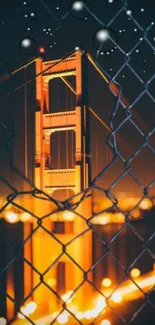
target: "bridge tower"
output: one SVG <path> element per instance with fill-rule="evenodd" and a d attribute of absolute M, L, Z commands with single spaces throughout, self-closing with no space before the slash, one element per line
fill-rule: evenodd
<path fill-rule="evenodd" d="M 88 84 L 87 57 L 84 52 L 78 51 L 69 57 L 62 60 L 50 61 L 46 62 L 40 57 L 36 62 L 36 73 L 38 76 L 36 79 L 36 91 L 37 109 L 35 113 L 35 172 L 34 177 L 35 185 L 52 196 L 54 191 L 58 189 L 72 189 L 76 194 L 88 188 L 91 176 L 90 155 L 90 137 L 89 120 L 88 97 Z M 75 211 L 84 217 L 75 216 L 72 222 L 72 227 L 69 227 L 69 222 L 64 219 L 64 231 L 56 234 L 57 238 L 63 243 L 67 243 L 86 229 L 89 231 L 80 236 L 73 244 L 67 246 L 67 251 L 78 264 L 86 271 L 92 266 L 92 234 L 88 226 L 86 221 L 92 214 L 92 199 L 90 194 L 86 199 L 82 201 Z M 48 163 L 51 154 L 52 138 L 52 133 L 60 131 L 66 131 L 72 129 L 75 133 L 75 148 L 76 162 L 74 168 L 66 169 L 52 169 Z M 49 106 L 49 81 L 54 78 L 64 78 L 68 76 L 75 76 L 76 84 L 76 106 L 74 110 L 69 111 L 51 113 Z M 38 229 L 33 239 L 33 264 L 42 274 L 45 270 L 44 263 L 45 259 L 49 266 L 52 260 L 56 259 L 60 253 L 60 247 L 62 253 L 62 247 L 53 238 L 53 245 L 51 245 L 51 236 L 47 233 L 42 231 L 42 229 Z M 83 273 L 65 253 L 61 258 L 61 263 L 58 263 L 57 267 L 52 267 L 48 273 L 48 277 L 55 278 L 59 283 L 58 272 L 61 279 L 65 275 L 65 292 L 72 290 L 79 286 L 84 279 Z M 51 296 L 51 292 L 42 284 L 34 293 L 34 300 L 38 304 L 40 313 L 51 312 L 57 308 L 57 299 Z M 82 285 L 77 292 L 77 298 L 76 302 L 80 308 L 84 308 L 84 303 L 92 293 L 91 286 L 86 287 Z M 46 218 L 43 223 L 50 234 L 53 231 L 55 223 L 51 218 Z M 35 214 L 40 212 L 43 206 L 40 199 L 34 207 Z M 33 288 L 38 282 L 38 276 L 34 271 L 33 280 Z"/>

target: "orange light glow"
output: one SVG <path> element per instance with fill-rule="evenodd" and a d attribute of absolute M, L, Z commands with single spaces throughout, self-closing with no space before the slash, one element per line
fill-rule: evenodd
<path fill-rule="evenodd" d="M 139 269 L 135 268 L 133 269 L 132 269 L 130 273 L 132 277 L 136 278 L 140 276 L 140 274 L 141 274 Z"/>
<path fill-rule="evenodd" d="M 69 211 L 64 211 L 63 214 L 64 219 L 68 221 L 73 221 L 75 217 L 75 214 L 73 212 Z"/>
<path fill-rule="evenodd" d="M 96 223 L 99 224 L 105 225 L 109 223 L 111 219 L 110 214 L 111 213 L 103 213 L 99 215 L 92 219 L 92 221 L 95 225 Z"/>
<path fill-rule="evenodd" d="M 102 321 L 100 325 L 111 325 L 111 322 L 108 320 L 106 319 Z"/>
<path fill-rule="evenodd" d="M 151 208 L 152 208 L 152 203 L 149 201 L 151 200 L 145 199 L 140 203 L 140 208 L 143 210 L 147 210 Z"/>
<path fill-rule="evenodd" d="M 71 305 L 73 306 L 68 307 L 68 311 L 69 309 L 72 313 L 76 313 L 78 309 L 79 308 L 75 305 Z"/>
<path fill-rule="evenodd" d="M 102 281 L 102 285 L 105 287 L 110 287 L 112 283 L 111 279 L 107 278 L 104 278 Z"/>
<path fill-rule="evenodd" d="M 141 217 L 140 212 L 138 209 L 134 210 L 132 213 L 132 217 L 136 219 Z"/>
<path fill-rule="evenodd" d="M 120 292 L 114 292 L 112 296 L 112 298 L 113 302 L 118 303 L 120 303 L 122 300 L 122 294 L 121 296 Z"/>
<path fill-rule="evenodd" d="M 19 218 L 17 214 L 13 212 L 9 211 L 7 211 L 5 215 L 6 222 L 7 221 L 10 223 L 15 223 L 19 221 Z"/>
<path fill-rule="evenodd" d="M 113 301 L 114 302 L 118 303 L 119 302 L 123 299 L 128 300 L 134 300 L 138 298 L 143 297 L 143 295 L 142 293 L 136 285 L 129 280 L 129 281 L 120 288 L 119 287 L 119 291 L 117 291 L 113 294 L 111 298 Z M 145 289 L 149 290 L 154 284 L 155 282 L 155 276 L 154 272 L 150 272 L 149 274 L 139 277 L 141 278 L 136 279 L 136 282 L 139 287 L 144 290 Z M 111 293 L 107 291 L 106 294 L 107 295 L 109 295 Z M 105 292 L 103 293 L 105 294 Z"/>
<path fill-rule="evenodd" d="M 21 214 L 19 218 L 21 222 L 24 222 L 32 220 L 31 219 L 31 215 L 29 213 L 25 212 L 21 213 Z"/>
<path fill-rule="evenodd" d="M 45 51 L 44 47 L 40 47 L 39 52 L 41 53 L 45 53 Z"/>
<path fill-rule="evenodd" d="M 47 280 L 47 284 L 51 287 L 55 286 L 57 284 L 57 280 L 54 278 L 50 278 Z"/>

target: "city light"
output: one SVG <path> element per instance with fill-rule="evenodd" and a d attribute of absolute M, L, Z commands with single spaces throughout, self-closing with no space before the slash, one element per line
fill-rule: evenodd
<path fill-rule="evenodd" d="M 112 281 L 108 278 L 104 278 L 102 281 L 102 285 L 105 287 L 110 287 L 112 283 Z"/>
<path fill-rule="evenodd" d="M 93 318 L 92 317 L 92 311 L 90 310 L 88 310 L 84 312 L 84 318 L 89 319 Z"/>
<path fill-rule="evenodd" d="M 21 222 L 26 222 L 31 220 L 31 215 L 29 213 L 25 212 L 24 212 L 20 214 L 19 218 Z"/>
<path fill-rule="evenodd" d="M 73 292 L 72 290 L 68 291 L 67 293 L 62 296 L 62 300 L 65 302 L 67 301 L 67 303 L 70 303 L 73 300 L 73 297 L 70 298 L 71 295 L 72 295 Z M 70 298 L 70 299 L 69 298 Z"/>
<path fill-rule="evenodd" d="M 140 274 L 141 274 L 139 269 L 135 268 L 133 269 L 132 269 L 130 273 L 132 277 L 136 278 L 140 276 Z"/>
<path fill-rule="evenodd" d="M 57 320 L 59 324 L 66 324 L 68 321 L 68 315 L 69 315 L 67 311 L 64 311 L 63 313 L 58 316 Z"/>
<path fill-rule="evenodd" d="M 106 319 L 102 321 L 100 325 L 111 325 L 111 322 L 108 320 Z"/>
<path fill-rule="evenodd" d="M 140 211 L 137 209 L 132 212 L 132 217 L 136 219 L 141 217 Z"/>
<path fill-rule="evenodd" d="M 84 317 L 84 316 L 83 312 L 79 311 L 75 314 L 75 315 L 78 320 L 82 320 Z"/>
<path fill-rule="evenodd" d="M 34 302 L 30 302 L 25 305 L 27 306 L 22 306 L 20 309 L 20 310 L 24 315 L 23 315 L 20 313 L 18 313 L 18 318 L 21 319 L 25 319 L 24 314 L 26 316 L 28 316 L 32 314 L 33 314 L 37 307 L 37 304 Z"/>
<path fill-rule="evenodd" d="M 6 325 L 7 323 L 6 319 L 2 317 L 0 317 L 0 325 Z"/>
<path fill-rule="evenodd" d="M 114 294 L 113 292 L 112 298 L 113 302 L 118 303 L 120 303 L 122 300 L 122 296 L 119 292 L 115 292 Z"/>
<path fill-rule="evenodd" d="M 65 220 L 69 221 L 73 221 L 75 217 L 75 214 L 71 211 L 66 210 L 66 211 L 63 212 L 63 216 Z"/>
<path fill-rule="evenodd" d="M 12 223 L 17 223 L 19 221 L 19 217 L 18 214 L 15 213 L 10 211 L 7 211 L 5 215 L 5 218 L 7 222 Z"/>
<path fill-rule="evenodd" d="M 104 309 L 107 305 L 105 301 L 105 298 L 101 296 L 98 296 L 96 300 L 95 298 L 95 306 L 94 311 L 98 314 L 104 310 Z"/>
<path fill-rule="evenodd" d="M 150 200 L 146 199 L 144 199 L 140 204 L 140 208 L 143 210 L 147 210 L 152 208 L 153 205 Z"/>

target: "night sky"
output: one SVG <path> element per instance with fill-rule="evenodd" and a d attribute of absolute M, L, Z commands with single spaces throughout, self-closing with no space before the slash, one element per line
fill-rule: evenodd
<path fill-rule="evenodd" d="M 1 162 L 1 158 L 7 149 L 8 133 L 4 126 L 15 133 L 11 148 L 12 161 L 17 169 L 24 173 L 24 157 L 26 148 L 24 146 L 24 110 L 25 90 L 27 94 L 28 124 L 29 133 L 28 138 L 28 178 L 33 181 L 34 154 L 34 118 L 36 106 L 35 95 L 35 81 L 31 82 L 26 86 L 12 92 L 11 91 L 27 80 L 31 80 L 35 75 L 35 69 L 34 65 L 13 75 L 10 73 L 33 58 L 42 55 L 39 49 L 44 48 L 43 60 L 52 60 L 61 58 L 79 47 L 90 53 L 107 78 L 118 85 L 127 101 L 132 118 L 125 122 L 127 111 L 120 103 L 116 106 L 117 100 L 107 84 L 89 63 L 88 69 L 89 75 L 88 87 L 89 91 L 89 104 L 102 118 L 109 126 L 112 113 L 117 111 L 112 123 L 114 130 L 120 126 L 119 130 L 115 132 L 118 151 L 125 163 L 139 149 L 139 153 L 130 161 L 131 173 L 123 176 L 113 187 L 112 183 L 125 171 L 125 165 L 118 156 L 114 165 L 108 168 L 96 184 L 106 189 L 112 186 L 111 191 L 116 197 L 136 196 L 143 197 L 143 187 L 148 187 L 148 193 L 150 197 L 155 197 L 154 173 L 155 159 L 154 155 L 155 147 L 155 111 L 155 0 L 98 0 L 76 1 L 63 0 L 59 1 L 51 0 L 1 0 L 0 7 L 0 123 L 0 148 L 0 198 L 12 193 L 13 189 L 3 182 L 2 175 L 13 186 L 18 190 L 24 190 L 24 183 L 21 176 L 14 172 L 8 162 L 8 156 Z M 111 162 L 114 153 L 109 148 L 107 140 L 108 132 L 102 124 L 91 115 L 91 131 L 92 179 Z M 61 81 L 56 81 L 50 84 L 50 111 L 71 110 L 75 108 L 75 98 Z M 136 259 L 137 250 L 143 251 L 142 244 L 131 229 L 128 237 L 125 229 L 118 241 L 114 243 L 113 253 L 119 258 L 121 252 L 120 247 L 125 247 L 125 254 L 129 259 L 128 264 Z M 12 231 L 13 227 L 8 224 L 0 228 L 1 232 L 0 239 L 3 245 L 3 238 L 17 238 L 17 242 L 23 241 Z M 142 255 L 139 264 L 143 272 L 147 272 L 153 266 L 153 258 Z M 108 224 L 104 229 L 99 225 L 98 229 L 110 240 L 109 236 L 114 237 L 121 225 L 114 225 L 110 234 Z M 147 223 L 147 227 L 140 226 L 141 219 L 136 227 L 149 237 L 154 230 L 154 225 Z M 66 155 L 62 134 L 60 138 L 61 162 L 61 168 L 64 168 Z M 16 288 L 22 287 L 23 273 L 14 269 Z M 57 138 L 55 138 L 53 149 L 53 169 L 58 166 Z M 99 254 L 103 255 L 103 248 L 97 243 L 94 249 L 97 259 Z M 106 195 L 97 189 L 94 193 L 96 202 Z M 101 266 L 96 272 L 96 278 L 99 283 L 103 276 Z M 1 268 L 6 264 L 5 250 L 1 258 Z M 27 49 L 23 45 L 26 39 L 31 44 Z M 148 134 L 148 146 L 142 147 Z M 73 157 L 69 157 L 69 165 L 73 166 Z M 22 292 L 19 292 L 18 301 L 20 305 Z M 24 224 L 18 224 L 16 230 L 20 234 L 18 226 L 22 228 Z M 154 240 L 150 248 L 154 253 Z M 107 34 L 106 42 L 100 39 Z M 111 262 L 104 262 L 108 269 Z M 67 78 L 70 82 L 74 84 L 73 78 Z M 123 140 L 123 145 L 118 136 L 118 132 Z M 152 210 L 149 214 L 154 217 Z M 122 275 L 121 270 L 118 276 Z M 5 234 L 4 229 L 8 229 Z M 21 271 L 23 266 L 21 262 Z"/>
<path fill-rule="evenodd" d="M 155 47 L 155 27 L 154 20 L 155 4 L 152 0 L 144 1 L 101 0 L 75 1 L 34 0 L 24 1 L 17 0 L 13 2 L 7 0 L 1 2 L 0 21 L 0 36 L 1 40 L 0 65 L 1 86 L 0 97 L 12 89 L 24 82 L 24 72 L 19 72 L 7 81 L 3 83 L 5 75 L 35 56 L 40 56 L 40 48 L 45 48 L 44 59 L 48 60 L 61 58 L 78 47 L 85 49 L 91 54 L 104 73 L 121 87 L 124 95 L 131 106 L 130 113 L 136 112 L 140 118 L 136 119 L 133 114 L 132 119 L 145 134 L 152 131 L 149 141 L 154 150 L 145 147 L 131 163 L 132 170 L 143 186 L 147 186 L 154 180 L 154 157 L 155 139 L 153 131 L 154 125 L 154 88 L 155 84 L 154 73 Z M 23 131 L 24 127 L 23 112 L 24 89 L 20 89 L 4 99 L 0 99 L 2 120 L 7 127 L 12 127 L 16 133 L 13 150 L 17 167 L 22 169 Z M 108 85 L 89 64 L 89 105 L 108 123 L 116 104 L 117 98 L 110 92 Z M 106 142 L 108 133 L 100 122 L 91 117 L 91 138 L 92 174 L 93 178 L 109 163 L 113 155 Z M 119 151 L 126 161 L 144 143 L 144 136 L 128 121 L 121 126 L 119 133 L 127 145 L 122 145 L 116 137 Z M 127 175 L 113 188 L 114 193 L 125 193 L 122 195 L 142 195 L 142 189 L 131 176 Z M 97 184 L 105 188 L 109 187 L 120 174 L 124 172 L 124 164 L 118 159 L 114 166 L 105 173 Z M 31 82 L 27 87 L 28 91 L 29 123 L 30 137 L 33 128 L 34 90 L 34 83 Z M 119 104 L 116 116 L 112 122 L 115 129 L 126 117 L 126 110 Z M 108 32 L 109 38 L 105 41 L 101 41 L 100 36 L 103 31 Z M 34 68 L 27 70 L 27 78 L 31 79 L 35 74 Z M 25 48 L 21 45 L 25 38 L 31 41 L 30 47 Z M 74 97 L 68 103 L 68 109 L 73 109 Z M 154 195 L 154 185 L 149 190 L 149 195 Z M 17 158 L 17 150 L 20 146 L 21 153 Z M 64 92 L 60 100 L 64 97 L 64 104 L 67 96 Z M 142 93 L 145 88 L 150 93 Z M 65 103 L 61 110 L 66 109 Z M 55 105 L 55 111 L 59 108 Z M 148 83 L 148 88 L 144 86 Z M 30 147 L 32 142 L 30 138 Z"/>

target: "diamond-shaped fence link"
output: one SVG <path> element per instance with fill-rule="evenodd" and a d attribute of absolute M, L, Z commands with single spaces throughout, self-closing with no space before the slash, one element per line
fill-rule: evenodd
<path fill-rule="evenodd" d="M 124 57 L 124 61 L 112 78 L 105 70 L 101 60 L 101 53 L 99 49 L 95 61 L 96 66 L 106 76 L 110 92 L 117 98 L 107 128 L 109 133 L 107 141 L 113 157 L 92 181 L 90 187 L 78 194 L 61 201 L 35 187 L 30 177 L 23 172 L 23 168 L 17 168 L 14 162 L 14 140 L 16 136 L 6 125 L 0 122 L 1 141 L 0 148 L 0 163 L 3 168 L 8 164 L 14 175 L 12 179 L 8 172 L 0 175 L 1 189 L 1 196 L 0 245 L 1 249 L 0 274 L 0 325 L 11 324 L 35 324 L 39 325 L 48 324 L 94 324 L 107 325 L 155 323 L 155 299 L 154 295 L 155 273 L 153 268 L 155 256 L 154 247 L 154 199 L 151 191 L 154 185 L 154 177 L 144 186 L 135 172 L 132 168 L 132 164 L 138 155 L 146 148 L 154 155 L 153 141 L 149 140 L 154 134 L 155 128 L 148 129 L 143 120 L 143 126 L 136 117 L 134 110 L 135 106 L 146 94 L 154 105 L 155 101 L 154 95 L 149 88 L 155 76 L 153 72 L 148 81 L 143 80 L 131 63 L 132 54 L 143 41 L 154 51 L 155 49 L 147 36 L 154 23 L 154 21 L 144 30 L 130 13 L 130 18 L 141 31 L 143 35 L 137 43 L 127 53 L 111 38 L 112 42 Z M 136 130 L 143 140 L 136 150 L 127 158 L 119 147 L 119 130 L 128 124 L 132 131 L 132 127 Z M 124 97 L 123 86 L 118 81 L 118 77 L 125 67 L 142 83 L 143 89 L 132 102 L 128 103 Z M 141 197 L 137 199 L 132 197 L 120 200 L 113 189 L 119 185 L 122 192 L 124 187 L 119 184 L 125 179 L 133 184 L 133 193 L 136 186 L 141 192 Z M 104 195 L 103 203 L 100 207 L 94 205 L 92 216 L 86 217 L 85 210 L 79 208 L 92 196 L 93 190 Z M 112 168 L 119 159 L 125 169 L 115 177 L 109 186 L 104 187 L 102 181 L 107 173 L 113 174 Z M 111 27 L 115 20 L 120 15 L 128 10 L 126 3 L 122 2 L 122 7 L 108 24 L 107 28 Z M 74 233 L 72 227 L 76 219 L 80 220 L 83 231 Z M 115 125 L 115 121 L 120 105 L 125 112 L 124 118 Z M 28 83 L 27 81 L 8 93 L 9 96 Z M 88 241 L 90 232 L 93 238 L 91 248 Z M 89 268 L 85 269 L 85 260 L 91 261 Z M 38 207 L 37 212 L 33 210 L 34 204 Z M 97 16 L 90 12 L 96 20 Z M 50 212 L 45 208 L 50 206 Z M 65 222 L 63 218 L 67 212 Z M 138 169 L 142 168 L 139 162 Z M 104 121 L 97 115 L 101 122 Z M 7 193 L 4 199 L 3 193 Z M 145 178 L 149 177 L 146 172 Z"/>

